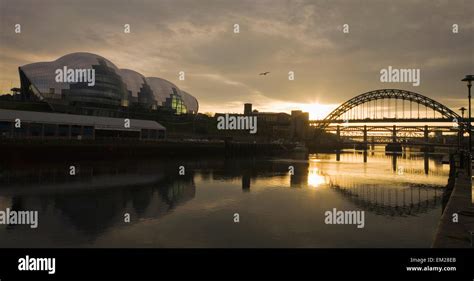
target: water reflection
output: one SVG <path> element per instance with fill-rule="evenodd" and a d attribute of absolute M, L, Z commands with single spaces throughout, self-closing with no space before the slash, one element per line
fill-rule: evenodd
<path fill-rule="evenodd" d="M 309 164 L 311 165 L 310 166 L 308 170 L 308 180 L 307 182 L 308 186 L 313 187 L 319 187 L 324 185 L 327 184 L 327 179 L 322 173 L 320 169 L 314 165 Z"/>
<path fill-rule="evenodd" d="M 129 214 L 131 218 L 131 224 L 148 219 L 156 219 L 165 215 L 178 206 L 194 198 L 196 192 L 192 173 L 186 176 L 172 177 L 172 173 L 167 174 L 167 170 L 161 162 L 145 165 L 137 162 L 127 166 L 125 162 L 119 163 L 98 162 L 100 163 L 80 163 L 77 176 L 71 176 L 67 174 L 68 170 L 52 164 L 36 168 L 30 167 L 21 169 L 15 168 L 2 171 L 0 179 L 0 199 L 2 209 L 9 208 L 13 210 L 37 210 L 43 223 L 38 232 L 46 235 L 50 226 L 72 227 L 88 239 L 94 239 L 99 234 L 116 225 L 124 225 L 124 214 Z M 5 228 L 12 231 L 18 228 L 23 231 L 25 226 L 9 225 Z M 2 240 L 2 246 L 9 246 L 8 241 Z"/>
<path fill-rule="evenodd" d="M 422 156 L 423 154 L 424 166 L 424 174 L 428 174 L 430 170 L 430 158 L 433 156 L 426 152 L 420 153 L 408 153 L 406 151 L 402 153 L 385 153 L 387 157 L 388 156 L 391 157 L 392 163 L 392 167 L 393 171 L 397 171 L 397 160 L 398 158 L 402 158 L 406 159 L 408 155 L 416 155 L 416 158 L 419 158 L 421 154 Z M 354 151 L 354 153 L 359 153 L 363 155 L 362 159 L 364 163 L 367 163 L 368 157 L 368 152 L 367 150 L 363 150 L 361 151 Z M 337 150 L 336 153 L 336 161 L 341 161 L 341 150 Z M 372 159 L 375 156 L 379 155 L 381 153 L 376 153 L 375 149 L 370 151 Z M 438 164 L 440 163 L 438 162 L 434 162 Z"/>
<path fill-rule="evenodd" d="M 378 215 L 397 216 L 401 216 L 416 215 L 420 213 L 424 213 L 431 209 L 437 208 L 442 198 L 442 192 L 436 187 L 411 186 L 403 190 L 387 188 L 383 186 L 372 186 L 368 185 L 358 186 L 353 186 L 350 188 L 343 187 L 336 185 L 330 185 L 337 191 L 349 200 L 359 206 L 366 211 L 373 212 Z"/>
<path fill-rule="evenodd" d="M 301 172 L 291 177 L 292 186 L 303 186 L 305 181 L 307 181 L 307 186 L 314 187 L 323 186 L 327 185 L 345 198 L 361 208 L 379 215 L 396 216 L 401 216 L 416 215 L 438 207 L 443 195 L 442 189 L 444 186 L 442 181 L 436 185 L 430 180 L 423 184 L 423 179 L 427 180 L 427 178 L 420 178 L 415 182 L 410 181 L 411 175 L 419 175 L 423 174 L 443 178 L 448 176 L 448 170 L 444 169 L 440 161 L 432 160 L 433 164 L 437 169 L 429 170 L 430 157 L 426 152 L 421 155 L 395 154 L 378 154 L 372 153 L 372 160 L 390 158 L 393 172 L 402 179 L 406 178 L 407 182 L 392 182 L 388 187 L 386 180 L 377 185 L 367 181 L 366 174 L 361 175 L 365 178 L 361 179 L 356 175 L 349 176 L 321 172 L 322 171 L 318 164 L 322 157 L 312 157 L 308 163 L 297 163 L 296 165 Z M 423 169 L 410 164 L 406 166 L 399 165 L 397 161 L 398 158 L 402 159 L 401 164 L 423 159 Z M 357 153 L 352 155 L 348 154 L 344 155 L 343 161 L 352 162 L 359 157 Z M 341 155 L 339 152 L 336 156 L 336 162 L 341 161 Z M 362 160 L 366 162 L 366 152 L 362 152 Z"/>
<path fill-rule="evenodd" d="M 68 176 L 69 163 L 2 163 L 0 173 L 0 209 L 27 210 L 39 210 L 40 226 L 36 231 L 17 225 L 0 226 L 0 247 L 122 246 L 258 246 L 371 246 L 384 245 L 385 241 L 376 241 L 372 236 L 391 229 L 384 220 L 398 218 L 392 225 L 411 223 L 405 235 L 417 236 L 402 246 L 423 246 L 436 226 L 443 188 L 447 181 L 448 167 L 441 164 L 439 157 L 426 154 L 407 153 L 388 155 L 384 153 L 363 153 L 353 151 L 334 154 L 317 154 L 306 157 L 288 155 L 275 159 L 258 158 L 250 159 L 172 159 L 148 161 L 132 160 L 115 162 L 103 161 L 73 163 L 78 167 L 78 175 Z M 353 233 L 362 236 L 356 244 L 347 245 L 346 238 L 323 224 L 322 214 L 333 207 L 365 210 L 376 217 L 368 217 L 376 229 L 366 232 Z M 237 211 L 244 213 L 249 224 L 242 223 L 237 230 L 225 225 L 224 217 Z M 287 227 L 276 230 L 262 221 L 277 221 Z M 411 227 L 424 225 L 423 235 L 409 232 Z M 180 165 L 187 167 L 185 176 L 177 174 Z M 201 240 L 192 240 L 188 233 L 195 233 Z M 124 214 L 130 214 L 130 224 L 124 221 Z M 416 217 L 417 221 L 405 221 L 409 217 Z M 158 239 L 156 233 L 164 233 Z M 291 165 L 294 173 L 288 172 Z"/>

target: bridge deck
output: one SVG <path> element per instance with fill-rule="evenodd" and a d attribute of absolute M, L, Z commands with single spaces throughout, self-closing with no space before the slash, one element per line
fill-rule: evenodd
<path fill-rule="evenodd" d="M 367 118 L 365 119 L 352 119 L 346 120 L 342 119 L 328 120 L 309 120 L 310 124 L 328 124 L 335 123 L 333 124 L 347 123 L 345 122 L 352 123 L 429 123 L 427 122 L 434 123 L 452 123 L 454 119 L 442 118 L 391 118 L 375 119 Z M 459 122 L 462 120 L 456 120 Z"/>

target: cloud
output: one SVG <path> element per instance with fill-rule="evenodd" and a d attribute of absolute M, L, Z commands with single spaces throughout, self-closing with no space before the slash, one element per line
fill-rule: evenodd
<path fill-rule="evenodd" d="M 17 68 L 21 65 L 38 61 L 49 61 L 71 52 L 83 51 L 95 53 L 106 57 L 122 68 L 134 69 L 145 75 L 162 77 L 175 83 L 198 98 L 202 108 L 231 108 L 245 101 L 263 104 L 299 104 L 315 102 L 329 104 L 338 104 L 360 93 L 388 86 L 379 82 L 379 70 L 390 65 L 405 68 L 421 68 L 421 87 L 399 86 L 437 99 L 446 99 L 448 106 L 459 106 L 450 103 L 450 99 L 463 99 L 466 87 L 459 81 L 462 76 L 471 72 L 474 61 L 474 25 L 471 19 L 474 9 L 469 1 L 376 1 L 372 0 L 350 1 L 289 1 L 285 0 L 235 1 L 203 0 L 198 1 L 178 0 L 146 1 L 110 0 L 62 1 L 50 0 L 36 1 L 22 0 L 12 1 L 0 0 L 1 11 L 0 44 L 0 92 L 6 92 L 13 85 L 19 85 Z M 12 27 L 17 23 L 22 24 L 22 34 L 15 34 Z M 123 34 L 123 24 L 131 24 L 132 34 Z M 186 71 L 186 81 L 177 81 L 178 71 Z M 459 24 L 460 33 L 452 34 L 452 24 Z M 342 24 L 349 24 L 350 32 L 346 35 L 342 31 Z M 295 71 L 295 81 L 288 81 L 288 71 Z M 233 34 L 233 25 L 240 24 L 240 34 Z M 263 71 L 271 71 L 270 75 L 262 77 L 257 74 Z"/>

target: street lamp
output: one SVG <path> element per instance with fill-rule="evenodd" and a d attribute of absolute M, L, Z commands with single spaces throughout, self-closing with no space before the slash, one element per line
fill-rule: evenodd
<path fill-rule="evenodd" d="M 468 120 L 469 140 L 469 151 L 470 157 L 472 157 L 471 154 L 472 150 L 472 146 L 471 139 L 472 141 L 471 114 L 471 92 L 472 82 L 474 79 L 474 75 L 466 75 L 466 77 L 460 81 L 465 81 L 467 82 L 468 92 L 468 103 L 469 101 L 468 108 Z M 471 161 L 471 159 L 468 160 Z"/>
<path fill-rule="evenodd" d="M 464 107 L 462 107 L 458 110 L 460 110 L 462 114 L 462 121 L 464 118 L 464 113 L 467 109 Z"/>
<path fill-rule="evenodd" d="M 461 111 L 461 118 L 460 122 L 457 122 L 461 125 L 460 126 L 458 134 L 458 146 L 459 150 L 461 147 L 462 142 L 463 144 L 464 124 L 465 120 L 464 119 L 464 113 L 467 109 L 465 107 L 461 107 L 459 110 Z"/>

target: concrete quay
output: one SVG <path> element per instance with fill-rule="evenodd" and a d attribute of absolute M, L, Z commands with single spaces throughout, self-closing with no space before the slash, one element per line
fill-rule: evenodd
<path fill-rule="evenodd" d="M 448 183 L 447 190 L 449 198 L 442 214 L 432 246 L 434 248 L 472 248 L 474 243 L 473 239 L 474 229 L 474 208 L 472 202 L 472 180 L 469 171 L 471 168 L 468 158 L 461 159 L 462 156 L 457 155 L 451 159 L 451 166 L 450 179 Z M 450 188 L 452 188 L 451 194 L 449 195 Z"/>

